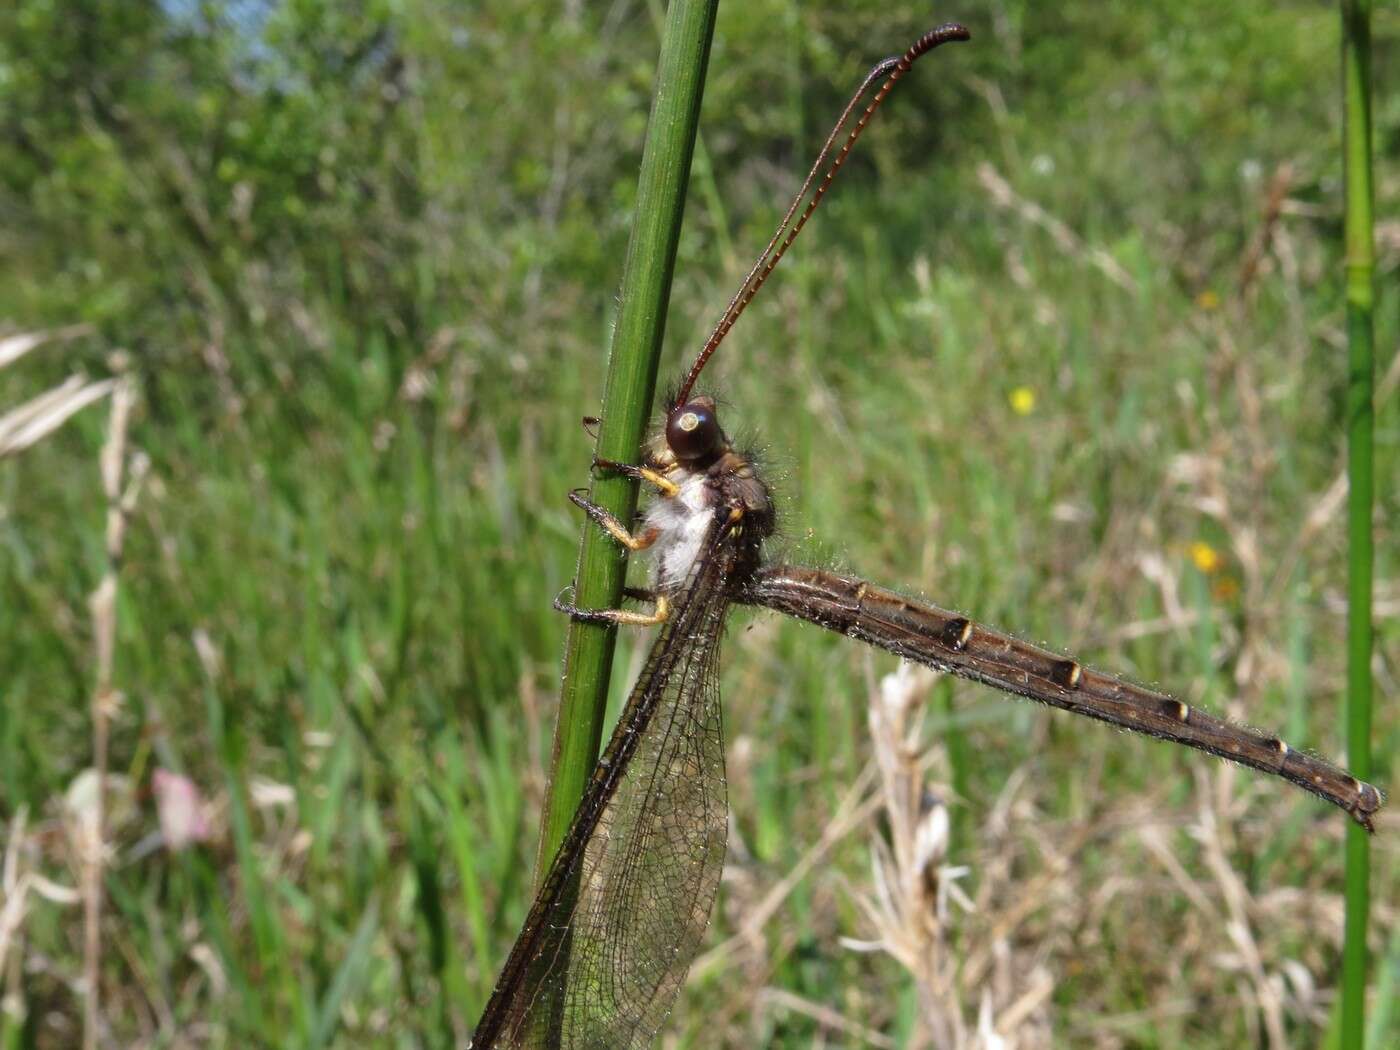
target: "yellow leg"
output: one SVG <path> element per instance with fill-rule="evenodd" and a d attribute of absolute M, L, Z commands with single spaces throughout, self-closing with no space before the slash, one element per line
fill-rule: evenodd
<path fill-rule="evenodd" d="M 606 531 L 618 542 L 632 551 L 639 551 L 649 548 L 656 540 L 660 533 L 659 529 L 652 527 L 635 536 L 612 514 L 600 506 L 590 501 L 577 490 L 569 493 L 569 500 L 585 511 L 589 518 Z"/>
<path fill-rule="evenodd" d="M 580 608 L 559 598 L 554 599 L 554 609 L 568 614 L 575 619 L 587 622 L 634 626 L 655 626 L 666 622 L 670 617 L 671 605 L 665 595 L 657 594 L 653 612 L 649 614 L 618 609 L 603 609 L 593 610 Z"/>
<path fill-rule="evenodd" d="M 679 487 L 660 473 L 649 468 L 603 459 L 594 459 L 594 466 L 600 469 L 606 470 L 647 482 L 655 487 L 664 498 L 672 498 L 680 492 Z"/>

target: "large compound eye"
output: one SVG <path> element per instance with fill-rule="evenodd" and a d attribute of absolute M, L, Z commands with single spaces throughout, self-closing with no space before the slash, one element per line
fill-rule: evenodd
<path fill-rule="evenodd" d="M 666 441 L 679 462 L 690 463 L 701 461 L 718 453 L 723 443 L 723 436 L 715 414 L 714 403 L 708 398 L 698 398 L 670 411 L 666 426 Z"/>

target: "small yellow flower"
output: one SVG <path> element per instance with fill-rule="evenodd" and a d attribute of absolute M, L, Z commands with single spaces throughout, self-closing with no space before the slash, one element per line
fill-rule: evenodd
<path fill-rule="evenodd" d="M 1190 558 L 1199 571 L 1208 575 L 1218 570 L 1221 566 L 1222 559 L 1219 553 L 1209 544 L 1203 541 L 1197 541 L 1192 543 L 1189 550 Z"/>
<path fill-rule="evenodd" d="M 1204 311 L 1211 311 L 1216 309 L 1220 306 L 1221 302 L 1219 295 L 1214 290 L 1206 289 L 1199 293 L 1195 301 L 1198 308 Z"/>
<path fill-rule="evenodd" d="M 1008 400 L 1011 408 L 1016 414 L 1024 416 L 1029 415 L 1034 409 L 1036 398 L 1035 392 L 1030 386 L 1019 386 L 1009 391 Z"/>

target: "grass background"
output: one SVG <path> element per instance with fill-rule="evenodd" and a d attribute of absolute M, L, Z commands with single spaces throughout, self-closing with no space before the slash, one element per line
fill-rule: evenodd
<path fill-rule="evenodd" d="M 585 480 L 590 445 L 577 420 L 596 408 L 656 50 L 657 12 L 642 5 L 370 3 L 53 5 L 25 0 L 0 17 L 0 318 L 17 331 L 85 321 L 94 333 L 0 372 L 0 405 L 18 402 L 79 367 L 101 374 L 121 347 L 142 395 L 132 439 L 153 464 L 128 532 L 118 611 L 114 772 L 102 974 L 104 1046 L 453 1046 L 464 1041 L 526 907 L 564 625 L 548 604 L 572 573 L 579 523 L 563 494 Z M 869 65 L 942 18 L 966 20 L 975 41 L 922 62 L 863 142 L 859 159 L 712 366 L 728 429 L 756 449 L 781 499 L 780 553 L 854 569 L 1339 756 L 1344 622 L 1343 523 L 1326 496 L 1340 473 L 1344 367 L 1336 12 L 1323 3 L 917 7 L 758 1 L 721 8 L 663 367 L 680 371 L 770 229 L 845 94 Z M 986 993 L 997 1017 L 1050 977 L 1009 1032 L 1018 1045 L 1197 1046 L 1316 1045 L 1327 1025 L 1339 962 L 1342 817 L 1283 785 L 957 683 L 938 684 L 924 731 L 932 783 L 962 788 L 949 864 L 965 864 L 980 912 L 947 920 L 949 955 L 993 957 L 979 982 L 955 989 L 971 1025 Z M 0 469 L 0 825 L 17 863 L 67 886 L 78 880 L 63 792 L 91 762 L 91 592 L 103 570 L 99 408 Z M 731 861 L 711 937 L 721 943 L 818 841 L 869 760 L 864 711 L 890 659 L 804 626 L 742 615 L 727 644 L 724 685 L 730 757 Z M 841 835 L 754 938 L 694 975 L 668 1028 L 667 1046 L 866 1045 L 822 1009 L 900 1045 L 917 1045 L 923 989 L 891 959 L 841 944 L 864 935 L 875 818 Z M 81 1008 L 81 910 L 31 895 L 3 973 L 0 1047 L 76 1046 Z M 1392 785 L 1397 744 L 1397 401 L 1393 374 L 1377 411 L 1377 783 Z M 1396 358 L 1400 23 L 1377 11 L 1378 372 Z M 1375 839 L 1373 1046 L 1394 1045 L 1400 947 L 1393 817 Z M 158 766 L 192 776 L 213 808 L 212 841 L 181 853 L 140 848 L 156 825 L 150 782 Z M 625 639 L 618 666 L 636 667 L 646 636 Z"/>

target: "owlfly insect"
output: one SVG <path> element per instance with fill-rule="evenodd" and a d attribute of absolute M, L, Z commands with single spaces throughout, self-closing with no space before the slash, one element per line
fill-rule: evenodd
<path fill-rule="evenodd" d="M 875 65 L 850 100 L 769 244 L 750 270 L 668 405 L 660 432 L 645 451 L 642 466 L 596 460 L 594 467 L 638 478 L 657 491 L 636 532 L 577 492 L 569 496 L 595 523 L 632 551 L 647 550 L 655 557 L 652 590 L 626 592 L 651 604 L 651 611 L 583 609 L 559 600 L 555 606 L 576 618 L 603 623 L 658 626 L 659 632 L 475 1031 L 473 1047 L 619 1048 L 648 1046 L 674 1001 L 710 919 L 725 856 L 727 809 L 717 661 L 726 615 L 735 603 L 767 608 L 845 634 L 925 665 L 1100 721 L 1218 755 L 1296 784 L 1340 808 L 1369 830 L 1382 801 L 1377 789 L 1279 739 L 1230 722 L 928 604 L 852 577 L 815 569 L 763 563 L 763 544 L 775 526 L 769 491 L 748 460 L 730 444 L 711 398 L 693 393 L 704 366 L 817 207 L 875 110 L 918 58 L 944 43 L 969 39 L 965 28 L 950 23 L 922 36 L 903 55 Z"/>

